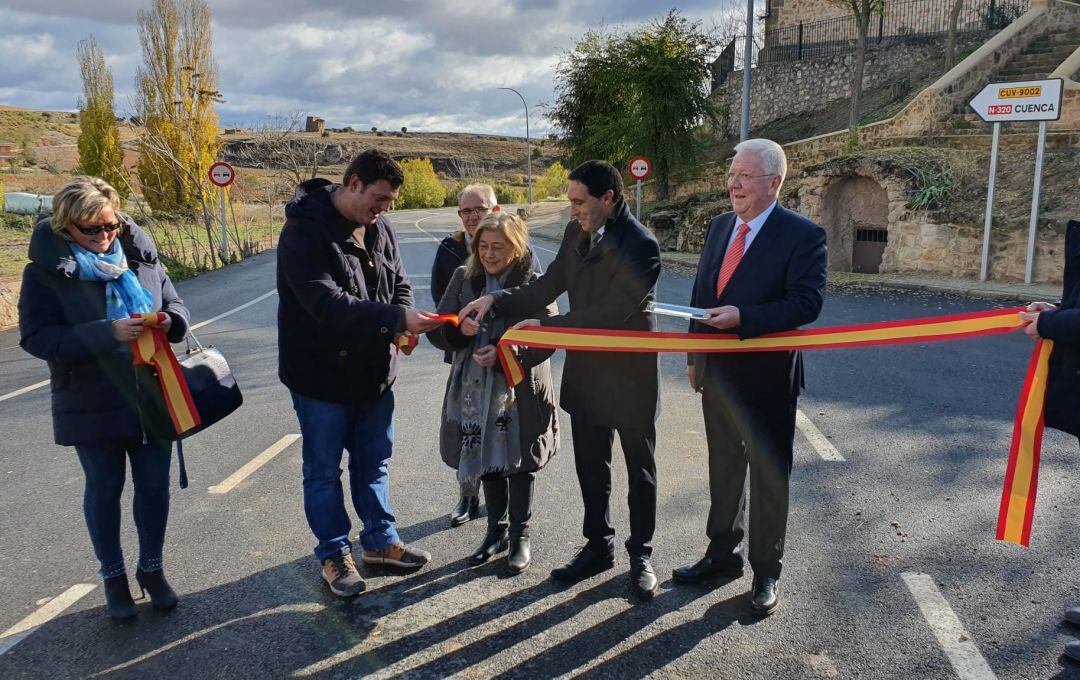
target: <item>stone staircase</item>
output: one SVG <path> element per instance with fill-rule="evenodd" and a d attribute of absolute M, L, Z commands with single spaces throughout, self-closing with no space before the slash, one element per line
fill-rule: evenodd
<path fill-rule="evenodd" d="M 1050 31 L 1034 41 L 1018 55 L 992 74 L 993 82 L 1015 82 L 1045 79 L 1080 46 L 1080 27 L 1067 27 Z M 952 136 L 962 135 L 985 136 L 989 141 L 993 124 L 984 122 L 966 103 L 954 108 L 949 118 L 942 123 L 941 134 Z M 1019 134 L 1035 134 L 1038 130 L 1038 122 L 1010 122 L 1002 124 L 1001 132 L 1003 136 Z"/>

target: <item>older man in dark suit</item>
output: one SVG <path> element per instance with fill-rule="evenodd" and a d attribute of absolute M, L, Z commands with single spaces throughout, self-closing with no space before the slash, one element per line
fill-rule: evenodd
<path fill-rule="evenodd" d="M 802 384 L 802 361 L 799 351 L 690 355 L 688 373 L 692 387 L 701 393 L 708 442 L 711 503 L 706 532 L 710 542 L 705 558 L 673 570 L 676 581 L 692 582 L 718 578 L 739 578 L 743 572 L 742 540 L 746 531 L 746 477 L 750 478 L 749 517 L 749 560 L 754 573 L 751 605 L 758 613 L 771 613 L 779 603 L 777 585 L 781 570 L 786 528 L 797 398 Z M 727 178 L 734 211 L 715 217 L 709 226 L 692 295 L 692 305 L 707 308 L 707 319 L 691 323 L 691 332 L 734 332 L 744 339 L 772 332 L 793 330 L 816 319 L 822 305 L 827 263 L 825 233 L 819 226 L 776 203 L 787 170 L 783 148 L 770 140 L 752 139 L 738 145 Z"/>
<path fill-rule="evenodd" d="M 588 542 L 569 563 L 552 571 L 554 579 L 572 583 L 613 567 L 615 532 L 609 516 L 613 435 L 618 432 L 627 465 L 629 484 L 630 535 L 627 541 L 633 587 L 642 598 L 652 598 L 658 583 L 650 562 L 656 510 L 655 423 L 658 408 L 658 365 L 656 353 L 585 352 L 568 350 L 562 378 L 561 407 L 570 414 L 576 466 L 584 504 L 583 533 Z M 528 320 L 517 326 L 535 325 L 644 331 L 655 330 L 654 319 L 644 310 L 653 297 L 660 270 L 659 246 L 654 236 L 632 216 L 623 198 L 623 183 L 618 170 L 605 161 L 586 161 L 571 172 L 568 192 L 573 220 L 567 225 L 558 253 L 547 272 L 529 284 L 480 298 L 459 312 L 466 325 L 477 322 L 466 318 L 475 311 L 481 320 L 490 308 L 498 315 L 512 316 L 545 307 L 566 291 L 569 298 L 569 312 L 540 321 Z"/>

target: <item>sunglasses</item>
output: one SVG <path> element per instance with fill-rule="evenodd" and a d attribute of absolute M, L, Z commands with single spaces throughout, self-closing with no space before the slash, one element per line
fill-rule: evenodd
<path fill-rule="evenodd" d="M 94 236 L 106 232 L 110 233 L 119 229 L 122 227 L 122 223 L 117 222 L 115 223 L 90 227 L 83 227 L 78 225 L 74 225 L 83 235 L 90 236 Z"/>

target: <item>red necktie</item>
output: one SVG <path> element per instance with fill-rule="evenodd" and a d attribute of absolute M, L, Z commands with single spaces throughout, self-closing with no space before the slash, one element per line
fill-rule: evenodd
<path fill-rule="evenodd" d="M 721 296 L 725 288 L 740 262 L 744 254 L 746 239 L 746 235 L 751 231 L 747 224 L 743 223 L 739 225 L 737 234 L 726 253 L 718 276 L 716 289 L 717 299 Z"/>

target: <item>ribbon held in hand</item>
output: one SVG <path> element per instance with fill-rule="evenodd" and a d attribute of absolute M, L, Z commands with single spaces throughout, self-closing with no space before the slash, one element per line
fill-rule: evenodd
<path fill-rule="evenodd" d="M 150 365 L 155 368 L 163 391 L 168 411 L 177 434 L 179 435 L 200 425 L 201 420 L 179 365 L 164 330 L 159 326 L 169 318 L 165 312 L 132 315 L 143 320 L 143 329 L 137 338 L 130 343 L 134 356 L 134 365 Z"/>
<path fill-rule="evenodd" d="M 507 330 L 498 344 L 499 356 L 508 383 L 513 387 L 525 378 L 525 373 L 517 359 L 513 347 L 519 346 L 580 351 L 714 353 L 813 350 L 940 341 L 1009 333 L 1028 324 L 1018 316 L 1023 307 L 908 320 L 809 329 L 768 334 L 745 340 L 733 334 L 704 334 L 533 327 Z M 1036 345 L 1022 390 L 1014 427 L 1010 456 L 999 516 L 997 539 L 1028 546 L 1036 494 L 1038 468 L 1042 437 L 1047 367 L 1053 343 L 1043 340 Z"/>

